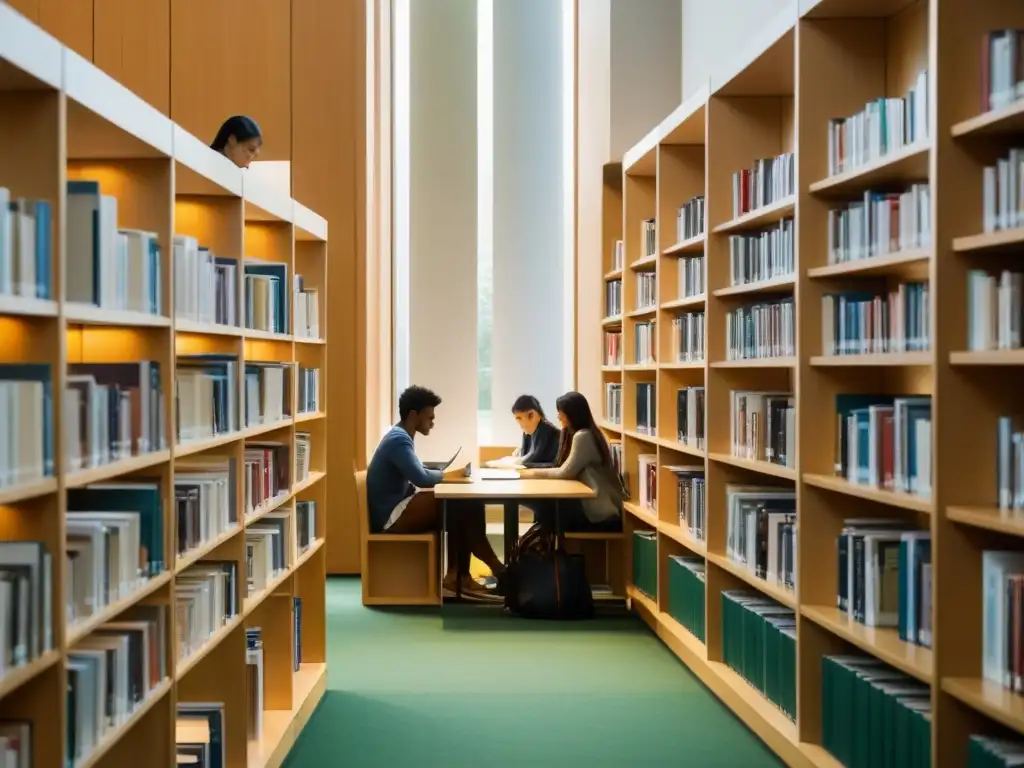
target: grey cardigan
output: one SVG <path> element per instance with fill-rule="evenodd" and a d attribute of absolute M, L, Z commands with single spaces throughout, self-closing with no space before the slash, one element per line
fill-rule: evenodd
<path fill-rule="evenodd" d="M 624 495 L 621 481 L 613 469 L 604 466 L 594 435 L 588 430 L 580 430 L 574 434 L 569 454 L 562 466 L 534 470 L 535 476 L 542 478 L 579 480 L 596 492 L 595 498 L 582 500 L 582 507 L 587 518 L 592 522 L 601 522 L 615 516 L 621 516 Z"/>

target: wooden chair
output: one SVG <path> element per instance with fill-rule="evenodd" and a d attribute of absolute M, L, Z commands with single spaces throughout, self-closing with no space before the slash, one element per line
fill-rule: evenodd
<path fill-rule="evenodd" d="M 362 600 L 364 605 L 385 605 L 396 606 L 435 605 L 441 602 L 439 591 L 438 545 L 436 533 L 414 534 L 384 534 L 369 533 L 369 524 L 365 470 L 355 471 L 361 546 Z"/>

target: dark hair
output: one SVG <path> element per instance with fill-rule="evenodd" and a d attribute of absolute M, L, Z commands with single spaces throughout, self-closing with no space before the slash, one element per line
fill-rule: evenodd
<path fill-rule="evenodd" d="M 525 413 L 531 410 L 536 411 L 541 418 L 545 420 L 545 414 L 539 401 L 535 396 L 529 395 L 521 395 L 515 401 L 511 409 L 513 414 L 518 413 Z"/>
<path fill-rule="evenodd" d="M 436 407 L 441 404 L 442 400 L 436 393 L 424 387 L 413 385 L 402 392 L 399 399 L 399 417 L 403 422 L 411 412 L 418 412 L 430 407 Z"/>
<path fill-rule="evenodd" d="M 223 123 L 210 147 L 219 152 L 224 152 L 227 146 L 229 138 L 233 137 L 239 142 L 247 141 L 253 139 L 262 139 L 262 134 L 256 122 L 248 116 L 235 115 L 229 118 Z"/>
<path fill-rule="evenodd" d="M 609 469 L 614 469 L 610 448 L 604 436 L 595 424 L 589 403 L 581 393 L 574 391 L 570 391 L 559 397 L 556 402 L 556 409 L 566 417 L 568 424 L 561 434 L 556 463 L 560 466 L 565 462 L 571 449 L 572 440 L 576 432 L 587 430 L 591 432 L 598 449 L 603 465 Z"/>

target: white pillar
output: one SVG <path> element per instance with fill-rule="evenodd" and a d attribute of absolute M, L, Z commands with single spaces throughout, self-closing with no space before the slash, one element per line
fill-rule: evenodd
<path fill-rule="evenodd" d="M 566 285 L 566 261 L 573 257 L 565 248 L 566 208 L 565 179 L 563 135 L 563 4 L 554 0 L 497 0 L 493 6 L 494 139 L 493 146 L 493 251 L 492 438 L 499 445 L 517 444 L 519 433 L 509 409 L 518 394 L 536 395 L 553 418 L 554 399 L 567 388 L 566 375 L 566 329 L 565 302 L 572 301 L 573 284 Z"/>
<path fill-rule="evenodd" d="M 418 440 L 418 453 L 425 458 L 444 458 L 461 445 L 464 459 L 477 460 L 477 122 L 477 17 L 475 0 L 397 0 L 395 23 L 396 64 L 404 70 L 396 73 L 395 149 L 396 321 L 396 389 L 413 383 L 434 389 L 443 399 L 432 436 Z M 402 46 L 409 52 L 403 59 Z"/>

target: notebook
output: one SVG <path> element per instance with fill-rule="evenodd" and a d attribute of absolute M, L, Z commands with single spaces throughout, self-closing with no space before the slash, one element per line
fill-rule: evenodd
<path fill-rule="evenodd" d="M 516 480 L 520 478 L 518 470 L 514 469 L 480 468 L 479 475 L 481 480 Z"/>
<path fill-rule="evenodd" d="M 459 447 L 453 456 L 446 462 L 441 462 L 427 461 L 423 462 L 424 468 L 442 471 L 446 471 L 454 462 L 461 452 L 461 447 Z"/>

